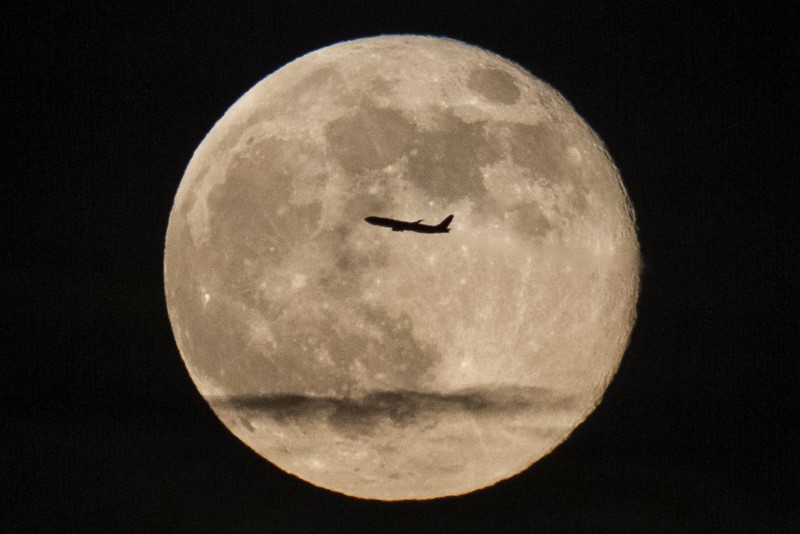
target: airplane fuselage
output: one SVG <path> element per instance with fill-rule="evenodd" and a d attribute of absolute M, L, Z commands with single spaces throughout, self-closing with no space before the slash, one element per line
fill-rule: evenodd
<path fill-rule="evenodd" d="M 432 225 L 422 224 L 421 220 L 413 222 L 403 221 L 387 218 L 371 216 L 364 219 L 370 224 L 389 228 L 393 231 L 401 232 L 405 231 L 409 231 L 432 234 L 441 233 L 449 233 L 448 226 L 453 217 L 450 216 L 437 225 Z"/>

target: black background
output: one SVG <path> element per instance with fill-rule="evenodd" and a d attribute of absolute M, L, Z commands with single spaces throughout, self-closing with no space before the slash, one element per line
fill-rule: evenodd
<path fill-rule="evenodd" d="M 125 7 L 63 1 L 39 8 L 9 9 L 0 17 L 3 99 L 2 258 L 2 408 L 0 530 L 80 532 L 796 532 L 800 527 L 799 289 L 800 250 L 797 183 L 799 42 L 792 9 L 730 2 L 536 2 L 477 7 L 461 2 L 255 2 L 248 6 Z M 223 112 L 260 79 L 298 56 L 338 41 L 384 33 L 416 33 L 448 36 L 487 48 L 516 62 L 560 91 L 604 140 L 619 169 L 636 210 L 644 267 L 637 321 L 625 359 L 601 406 L 561 447 L 516 478 L 467 496 L 417 503 L 382 503 L 352 499 L 311 486 L 283 473 L 247 449 L 220 424 L 194 388 L 177 351 L 167 318 L 162 283 L 163 243 L 173 196 L 193 151 Z"/>

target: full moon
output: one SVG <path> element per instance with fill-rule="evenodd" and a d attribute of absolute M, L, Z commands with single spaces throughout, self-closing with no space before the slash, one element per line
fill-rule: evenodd
<path fill-rule="evenodd" d="M 556 90 L 511 62 L 485 50 L 450 39 L 406 35 L 369 38 L 335 44 L 299 58 L 260 81 L 228 109 L 195 151 L 178 189 L 167 229 L 164 265 L 167 306 L 177 345 L 193 382 L 224 425 L 248 447 L 283 470 L 317 486 L 356 497 L 385 500 L 427 499 L 469 493 L 520 473 L 560 444 L 596 408 L 619 365 L 634 323 L 639 284 L 640 257 L 633 210 L 617 170 L 600 139 Z M 449 233 L 400 232 L 364 222 L 370 216 L 435 225 L 452 213 Z"/>

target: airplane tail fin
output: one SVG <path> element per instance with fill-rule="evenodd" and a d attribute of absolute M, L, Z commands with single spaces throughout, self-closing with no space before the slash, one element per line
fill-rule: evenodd
<path fill-rule="evenodd" d="M 454 216 L 454 215 L 451 214 L 441 221 L 436 227 L 437 229 L 448 230 L 449 225 L 452 220 Z"/>

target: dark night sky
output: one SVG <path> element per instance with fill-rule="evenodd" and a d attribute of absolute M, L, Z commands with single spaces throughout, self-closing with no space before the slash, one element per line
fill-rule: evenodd
<path fill-rule="evenodd" d="M 799 45 L 793 11 L 733 2 L 554 2 L 470 8 L 464 2 L 383 5 L 379 2 L 261 2 L 245 8 L 123 8 L 69 1 L 5 14 L 0 23 L 3 87 L 12 94 L 4 100 L 3 254 L 3 342 L 0 530 L 80 532 L 797 532 L 800 528 L 800 360 L 800 233 L 797 176 Z M 448 36 L 482 46 L 516 62 L 560 91 L 603 139 L 620 170 L 637 213 L 644 268 L 638 320 L 620 370 L 597 411 L 553 453 L 516 478 L 470 496 L 420 503 L 383 503 L 355 500 L 313 487 L 279 471 L 246 448 L 221 425 L 194 389 L 172 338 L 162 290 L 163 241 L 173 197 L 192 152 L 227 107 L 261 78 L 302 54 L 345 39 L 386 33 L 418 33 Z"/>

